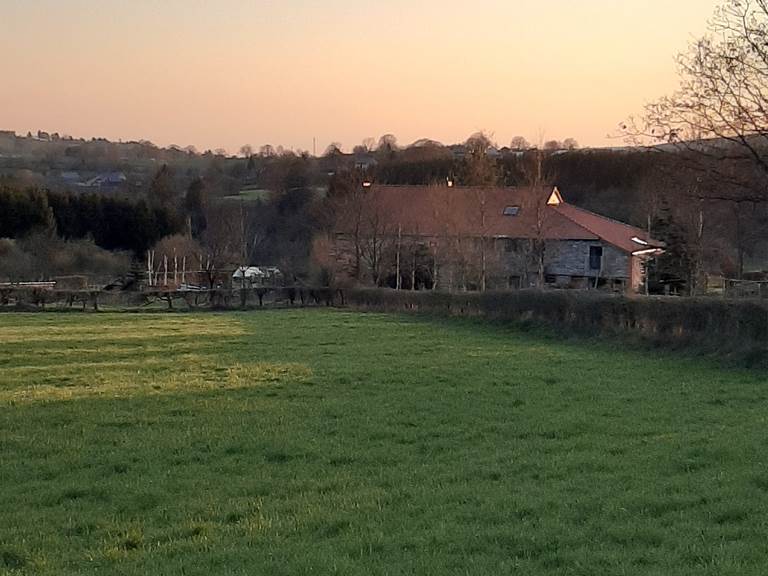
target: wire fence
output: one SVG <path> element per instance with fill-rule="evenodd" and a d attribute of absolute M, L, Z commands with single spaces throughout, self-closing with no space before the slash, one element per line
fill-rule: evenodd
<path fill-rule="evenodd" d="M 723 285 L 722 292 L 724 296 L 731 298 L 768 298 L 768 281 L 760 280 L 726 279 L 723 279 Z"/>

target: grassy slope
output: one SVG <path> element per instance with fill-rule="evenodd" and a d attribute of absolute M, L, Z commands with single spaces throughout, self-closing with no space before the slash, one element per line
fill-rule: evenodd
<path fill-rule="evenodd" d="M 563 342 L 462 322 L 429 322 L 413 318 L 312 310 L 213 315 L 0 315 L 0 573 L 215 574 L 527 574 L 764 574 L 768 568 L 766 434 L 767 388 L 759 375 L 718 370 L 691 360 L 659 358 L 592 345 Z"/>

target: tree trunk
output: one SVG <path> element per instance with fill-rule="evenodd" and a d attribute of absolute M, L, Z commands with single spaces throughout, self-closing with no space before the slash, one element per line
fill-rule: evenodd
<path fill-rule="evenodd" d="M 484 292 L 486 291 L 486 275 L 487 271 L 486 264 L 486 244 L 485 237 L 481 237 L 481 291 Z"/>
<path fill-rule="evenodd" d="M 740 205 L 738 203 L 735 210 L 736 214 L 736 234 L 737 256 L 737 277 L 739 280 L 743 279 L 744 267 L 744 255 L 745 251 L 744 246 L 744 232 Z"/>
<path fill-rule="evenodd" d="M 432 289 L 436 291 L 438 286 L 439 272 L 439 265 L 438 261 L 439 247 L 439 243 L 435 243 L 435 249 L 433 255 L 433 268 Z"/>
<path fill-rule="evenodd" d="M 401 225 L 398 225 L 398 232 L 396 252 L 396 290 L 401 290 L 401 272 L 400 268 L 401 254 L 401 235 L 402 229 Z"/>
<path fill-rule="evenodd" d="M 544 272 L 545 268 L 544 263 L 544 250 L 543 243 L 539 241 L 537 249 L 537 283 L 539 288 L 543 288 L 544 284 Z"/>

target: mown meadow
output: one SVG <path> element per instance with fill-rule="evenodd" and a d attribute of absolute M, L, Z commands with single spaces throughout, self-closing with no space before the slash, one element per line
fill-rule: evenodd
<path fill-rule="evenodd" d="M 402 574 L 763 575 L 768 572 L 768 390 L 763 373 L 722 369 L 704 360 L 628 349 L 618 344 L 579 341 L 474 322 L 314 309 L 216 314 L 0 314 L 0 574 L 279 574 L 398 575 Z"/>

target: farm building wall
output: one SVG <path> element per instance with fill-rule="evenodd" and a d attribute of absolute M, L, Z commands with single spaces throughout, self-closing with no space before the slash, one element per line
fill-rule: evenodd
<path fill-rule="evenodd" d="M 611 245 L 595 241 L 547 241 L 545 251 L 545 274 L 562 279 L 599 277 L 619 280 L 629 283 L 632 273 L 630 263 L 631 256 Z M 519 286 L 526 287 L 522 282 L 516 284 L 511 279 L 524 277 L 531 281 L 535 278 L 537 267 L 531 240 L 496 238 L 487 252 L 488 281 L 495 287 Z M 329 256 L 339 274 L 348 278 L 355 277 L 355 244 L 351 235 L 337 233 L 333 238 Z M 456 287 L 456 279 L 459 275 L 452 263 L 438 259 L 439 273 L 438 284 L 441 289 L 451 289 Z M 602 259 L 600 268 L 590 268 L 590 247 L 602 247 Z M 445 239 L 440 240 L 424 236 L 417 241 L 427 246 L 443 245 L 442 252 L 447 250 Z M 478 244 L 468 251 L 479 263 L 480 239 L 474 238 L 469 240 Z"/>
<path fill-rule="evenodd" d="M 547 274 L 556 276 L 587 277 L 595 278 L 598 274 L 601 278 L 626 279 L 630 278 L 629 255 L 613 246 L 597 241 L 575 241 L 562 241 L 548 242 L 545 254 L 545 269 Z M 590 268 L 590 251 L 591 247 L 602 247 L 602 262 L 600 268 Z"/>

